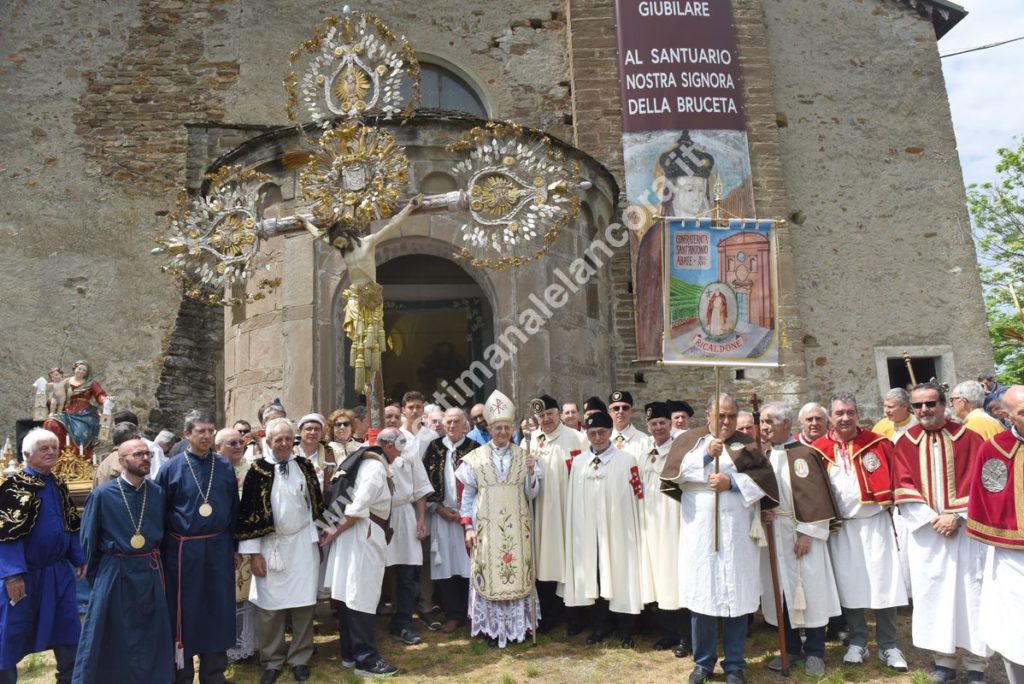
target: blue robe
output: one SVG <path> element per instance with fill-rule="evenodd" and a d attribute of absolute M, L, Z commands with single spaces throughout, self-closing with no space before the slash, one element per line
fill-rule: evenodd
<path fill-rule="evenodd" d="M 157 481 L 165 496 L 165 533 L 162 551 L 167 585 L 167 596 L 172 632 L 177 639 L 179 578 L 181 587 L 181 635 L 186 659 L 196 654 L 221 652 L 235 646 L 235 614 L 234 527 L 238 506 L 238 490 L 234 469 L 226 459 L 211 452 L 201 460 L 187 449 L 182 455 L 169 459 L 158 472 Z M 203 499 L 185 460 L 189 459 L 204 492 L 209 481 L 211 463 L 215 463 L 214 478 L 209 496 L 212 514 L 204 518 L 198 512 Z M 179 542 L 174 536 L 217 535 L 210 539 Z"/>
<path fill-rule="evenodd" d="M 126 682 L 168 683 L 174 681 L 173 642 L 166 600 L 159 548 L 164 534 L 164 496 L 159 487 L 150 482 L 145 483 L 145 496 L 121 477 L 97 487 L 86 502 L 81 531 L 81 543 L 88 564 L 87 575 L 93 589 L 83 626 L 73 679 L 74 684 Z M 131 516 L 138 521 L 144 497 L 145 502 L 140 533 L 146 539 L 142 549 L 132 548 L 130 541 L 135 529 L 125 505 L 126 499 L 131 509 Z"/>
<path fill-rule="evenodd" d="M 77 607 L 74 569 L 85 563 L 77 533 L 66 531 L 61 496 L 51 475 L 43 475 L 44 487 L 37 493 L 42 502 L 37 521 L 28 535 L 14 541 L 0 543 L 0 578 L 23 574 L 25 583 L 25 598 L 11 607 L 5 584 L 0 601 L 0 669 L 14 668 L 28 654 L 50 649 L 56 646 L 78 644 L 80 625 Z M 26 465 L 25 473 L 40 476 Z"/>

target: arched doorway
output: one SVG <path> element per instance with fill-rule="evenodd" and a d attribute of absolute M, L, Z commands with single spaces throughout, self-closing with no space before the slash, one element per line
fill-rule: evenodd
<path fill-rule="evenodd" d="M 484 349 L 493 342 L 493 312 L 485 292 L 473 278 L 455 262 L 439 256 L 419 254 L 394 257 L 378 266 L 377 277 L 384 290 L 387 348 L 382 357 L 384 391 L 387 401 L 398 401 L 407 390 L 423 391 L 429 401 L 435 391 L 442 391 L 443 382 L 453 383 L 473 361 L 482 358 Z M 354 405 L 362 399 L 353 393 L 354 376 L 352 368 L 345 363 L 345 406 Z M 472 401 L 482 402 L 497 385 L 492 377 L 473 390 Z M 344 359 L 348 359 L 350 343 L 346 338 Z"/>

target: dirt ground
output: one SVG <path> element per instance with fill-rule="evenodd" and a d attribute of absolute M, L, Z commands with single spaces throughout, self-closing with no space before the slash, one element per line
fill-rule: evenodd
<path fill-rule="evenodd" d="M 676 659 L 670 652 L 650 650 L 654 637 L 646 635 L 639 636 L 637 649 L 622 650 L 613 639 L 600 646 L 585 646 L 583 635 L 568 639 L 561 628 L 540 637 L 536 647 L 529 643 L 495 649 L 478 639 L 470 639 L 466 627 L 449 636 L 427 630 L 417 622 L 417 629 L 425 642 L 408 648 L 386 634 L 386 618 L 378 619 L 378 638 L 384 656 L 401 670 L 391 681 L 400 682 L 477 683 L 522 684 L 527 682 L 581 684 L 644 682 L 683 683 L 693 666 L 692 659 Z M 845 682 L 925 684 L 932 663 L 928 654 L 910 646 L 910 618 L 908 609 L 899 617 L 903 648 L 912 669 L 908 674 L 892 673 L 879 662 L 872 644 L 870 661 L 860 667 L 841 667 L 844 647 L 830 641 L 826 655 L 826 676 L 820 680 L 804 676 L 801 666 L 795 667 L 788 679 L 767 669 L 767 663 L 777 654 L 775 632 L 758 618 L 745 652 L 748 661 L 747 678 L 751 684 L 818 681 L 829 684 Z M 313 683 L 352 683 L 364 680 L 341 666 L 336 626 L 328 618 L 317 621 L 316 652 L 311 663 Z M 19 667 L 20 681 L 39 684 L 53 681 L 53 659 L 48 652 L 27 657 Z M 254 662 L 233 665 L 227 676 L 238 684 L 258 683 L 261 675 L 261 668 Z M 1006 684 L 1002 662 L 996 655 L 990 662 L 987 681 L 991 684 Z M 278 682 L 294 682 L 290 671 L 283 672 Z M 725 681 L 719 669 L 714 680 Z M 960 682 L 966 682 L 966 675 L 961 671 Z"/>

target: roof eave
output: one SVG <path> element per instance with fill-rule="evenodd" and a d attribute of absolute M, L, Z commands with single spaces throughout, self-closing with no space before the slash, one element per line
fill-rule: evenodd
<path fill-rule="evenodd" d="M 967 15 L 967 11 L 962 7 L 947 0 L 901 0 L 932 21 L 937 41 L 939 40 Z"/>

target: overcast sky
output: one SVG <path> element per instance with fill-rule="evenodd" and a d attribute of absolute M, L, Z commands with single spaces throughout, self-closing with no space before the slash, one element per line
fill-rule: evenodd
<path fill-rule="evenodd" d="M 1011 44 L 942 59 L 960 157 L 966 184 L 994 179 L 997 148 L 1016 146 L 1024 134 L 1024 40 Z M 940 55 L 1024 35 L 1024 0 L 953 0 L 965 8 L 969 14 L 939 42 Z"/>

